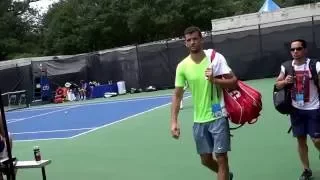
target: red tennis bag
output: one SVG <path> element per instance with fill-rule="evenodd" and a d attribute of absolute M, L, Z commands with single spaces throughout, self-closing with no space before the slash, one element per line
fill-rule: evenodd
<path fill-rule="evenodd" d="M 238 79 L 236 89 L 231 90 L 227 89 L 223 89 L 223 91 L 225 106 L 229 120 L 233 123 L 242 125 L 246 123 L 252 124 L 256 122 L 257 121 L 259 116 L 262 109 L 262 98 L 261 93 L 239 80 Z"/>
<path fill-rule="evenodd" d="M 260 113 L 262 109 L 262 97 L 260 92 L 244 83 L 238 79 L 236 89 L 223 89 L 223 93 L 225 106 L 228 119 L 233 123 L 241 126 L 247 123 L 251 124 L 255 123 L 260 115 Z M 211 56 L 211 62 L 214 60 L 215 56 L 215 50 L 213 50 Z"/>

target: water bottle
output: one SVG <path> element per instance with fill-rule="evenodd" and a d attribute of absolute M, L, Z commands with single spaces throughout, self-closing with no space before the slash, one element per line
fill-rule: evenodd
<path fill-rule="evenodd" d="M 34 146 L 33 150 L 34 152 L 34 157 L 35 161 L 41 161 L 41 155 L 39 146 Z"/>

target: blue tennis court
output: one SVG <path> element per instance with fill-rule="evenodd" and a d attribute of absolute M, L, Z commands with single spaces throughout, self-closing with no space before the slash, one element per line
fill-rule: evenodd
<path fill-rule="evenodd" d="M 95 103 L 67 106 L 61 106 L 38 108 L 34 108 L 8 112 L 6 115 L 8 127 L 10 132 L 14 137 L 14 141 L 37 140 L 58 139 L 73 138 L 112 124 L 119 122 L 126 119 L 168 104 L 171 100 L 171 96 L 167 95 L 154 97 L 141 98 Z"/>

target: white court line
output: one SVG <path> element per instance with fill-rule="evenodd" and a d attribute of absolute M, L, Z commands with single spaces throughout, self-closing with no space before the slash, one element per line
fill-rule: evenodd
<path fill-rule="evenodd" d="M 72 109 L 77 107 L 79 106 L 75 106 L 67 108 L 66 108 L 53 111 L 52 111 L 45 113 L 40 114 L 27 117 L 23 118 L 13 119 L 8 119 L 7 122 L 8 124 L 22 121 L 36 117 L 39 117 L 44 116 L 50 114 L 52 114 L 58 112 L 64 111 L 70 109 Z"/>
<path fill-rule="evenodd" d="M 65 137 L 63 138 L 56 138 L 42 139 L 37 139 L 23 140 L 13 140 L 13 142 L 27 142 L 42 141 L 57 140 L 66 140 L 71 138 L 69 137 Z"/>
<path fill-rule="evenodd" d="M 153 108 L 139 113 L 135 114 L 131 116 L 129 116 L 125 118 L 115 121 L 111 123 L 106 124 L 93 129 L 76 135 L 69 138 L 72 139 L 78 137 L 82 135 L 84 135 L 100 129 L 111 125 L 116 124 L 121 122 L 135 117 L 155 110 L 169 105 L 172 103 L 170 102 L 171 103 L 164 104 Z M 186 99 L 190 97 L 192 96 L 188 96 L 183 99 Z"/>
<path fill-rule="evenodd" d="M 82 104 L 78 104 L 74 105 L 70 104 L 72 106 L 66 105 L 59 106 L 41 107 L 33 107 L 31 108 L 14 111 L 10 111 L 6 113 L 15 113 L 29 111 L 33 111 L 50 109 L 61 108 L 71 107 L 76 106 L 76 107 L 87 106 L 91 106 L 107 104 L 111 104 L 123 102 L 141 101 L 146 100 L 156 99 L 167 98 L 173 95 L 171 94 L 163 94 L 165 95 L 148 96 L 144 97 L 130 98 L 116 100 L 112 101 L 96 102 L 90 102 Z"/>
<path fill-rule="evenodd" d="M 123 102 L 140 101 L 155 99 L 159 99 L 171 97 L 169 96 L 159 96 L 157 97 L 143 98 L 139 99 L 135 99 L 124 101 L 115 101 L 106 103 L 106 102 L 103 103 L 89 104 L 75 105 L 77 106 L 66 107 L 66 108 L 53 111 L 47 112 L 48 113 L 43 113 L 36 115 L 24 118 L 12 119 L 8 119 L 7 121 L 8 125 L 9 123 L 13 123 L 22 121 L 36 117 L 39 117 L 58 112 L 64 111 L 69 109 L 78 108 L 76 107 L 91 106 L 109 104 L 111 104 Z"/>
<path fill-rule="evenodd" d="M 29 134 L 33 134 L 48 133 L 63 132 L 75 131 L 86 130 L 90 130 L 95 128 L 97 127 L 93 127 L 91 128 L 87 128 L 71 129 L 67 129 L 55 130 L 41 131 L 27 132 L 11 133 L 10 134 L 14 135 Z"/>
<path fill-rule="evenodd" d="M 5 112 L 8 114 L 13 113 L 25 112 L 34 111 L 38 111 L 52 109 L 60 109 L 68 107 L 67 105 L 63 106 L 54 106 L 46 107 L 48 106 L 44 107 L 33 107 L 21 109 L 16 110 L 12 111 Z"/>
<path fill-rule="evenodd" d="M 78 134 L 74 136 L 62 138 L 56 138 L 40 139 L 22 140 L 14 140 L 14 142 L 27 142 L 40 141 L 57 140 L 64 140 L 73 139 L 78 137 L 95 131 L 111 125 L 119 123 L 134 117 L 145 114 L 146 113 L 150 112 L 163 107 L 167 106 L 171 104 L 171 101 L 170 103 L 164 104 L 153 108 L 136 114 L 113 122 L 111 123 L 106 124 L 92 129 L 88 131 Z M 187 96 L 182 99 L 185 99 L 189 98 L 192 96 Z"/>

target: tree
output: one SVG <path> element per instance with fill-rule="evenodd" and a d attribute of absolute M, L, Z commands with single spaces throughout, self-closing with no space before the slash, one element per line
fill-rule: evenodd
<path fill-rule="evenodd" d="M 36 13 L 29 6 L 30 1 L 19 1 L 5 0 L 1 0 L 0 3 L 0 60 L 9 59 L 15 57 L 20 54 L 28 53 L 29 56 L 37 52 L 37 49 L 33 40 L 37 33 L 34 33 L 32 29 L 32 20 L 25 16 L 26 13 L 32 14 Z"/>
<path fill-rule="evenodd" d="M 211 20 L 224 17 L 257 12 L 265 0 L 200 0 L 196 1 L 192 0 L 87 0 L 61 0 L 50 7 L 48 12 L 42 17 L 40 22 L 37 18 L 37 12 L 29 8 L 30 0 L 26 1 L 0 0 L 0 58 L 5 59 L 16 57 L 20 57 L 40 55 L 52 55 L 85 53 L 104 49 L 133 44 L 138 44 L 182 36 L 183 31 L 187 26 L 194 25 L 198 26 L 204 31 L 211 31 Z M 286 7 L 310 2 L 310 0 L 274 0 L 282 7 Z"/>
<path fill-rule="evenodd" d="M 151 1 L 147 0 L 99 0 L 94 1 L 74 0 L 66 0 L 58 3 L 53 6 L 46 15 L 43 22 L 43 26 L 45 54 L 70 54 L 86 52 L 126 45 L 131 44 L 142 43 L 170 38 L 180 36 L 185 28 L 190 25 L 196 25 L 205 30 L 211 30 L 211 19 L 232 15 L 232 0 L 226 0 L 222 2 L 216 0 L 201 0 L 198 2 L 191 0 L 155 0 Z"/>

